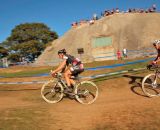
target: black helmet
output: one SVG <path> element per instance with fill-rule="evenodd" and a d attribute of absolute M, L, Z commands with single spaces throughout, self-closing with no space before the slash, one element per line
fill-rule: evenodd
<path fill-rule="evenodd" d="M 58 55 L 59 54 L 61 53 L 66 54 L 66 50 L 64 49 L 62 49 L 58 51 Z"/>

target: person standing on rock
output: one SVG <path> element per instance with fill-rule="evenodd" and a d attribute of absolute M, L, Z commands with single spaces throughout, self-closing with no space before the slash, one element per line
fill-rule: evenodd
<path fill-rule="evenodd" d="M 127 58 L 127 49 L 125 47 L 123 50 L 123 57 L 126 58 Z"/>
<path fill-rule="evenodd" d="M 121 59 L 121 51 L 119 49 L 117 52 L 117 58 L 118 60 Z"/>

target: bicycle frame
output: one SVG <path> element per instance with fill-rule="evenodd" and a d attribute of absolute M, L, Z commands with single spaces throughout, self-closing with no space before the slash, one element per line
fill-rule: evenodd
<path fill-rule="evenodd" d="M 76 83 L 77 84 L 73 85 L 73 92 L 70 92 L 64 91 L 66 87 L 67 89 L 68 87 L 63 76 L 62 77 L 62 73 L 56 73 L 56 76 L 55 74 L 54 79 L 47 82 L 42 86 L 41 91 L 42 98 L 47 102 L 50 103 L 55 103 L 60 102 L 64 95 L 70 98 L 75 99 L 79 102 L 83 104 L 90 104 L 94 102 L 97 98 L 98 94 L 98 89 L 96 85 L 93 82 L 89 81 L 80 81 L 79 78 L 75 77 L 71 77 Z M 92 93 L 92 88 L 91 90 L 89 89 L 93 87 L 93 91 Z M 85 86 L 86 84 L 86 88 Z M 89 84 L 89 88 L 88 86 Z M 89 97 L 91 98 L 88 98 Z"/>
<path fill-rule="evenodd" d="M 160 66 L 154 66 L 149 69 L 151 71 L 155 71 L 155 76 L 153 84 L 152 82 L 152 87 L 154 88 L 158 87 L 156 85 L 157 77 L 160 78 L 160 69 L 159 71 L 160 67 Z"/>
<path fill-rule="evenodd" d="M 145 95 L 149 96 L 150 97 L 160 96 L 160 92 L 159 89 L 160 85 L 159 82 L 160 76 L 160 72 L 159 68 L 160 68 L 159 66 L 154 66 L 148 69 L 151 71 L 154 71 L 154 73 L 151 73 L 145 76 L 142 81 L 142 89 Z"/>
<path fill-rule="evenodd" d="M 57 82 L 61 83 L 63 87 L 63 88 L 67 88 L 67 84 L 66 86 L 64 79 L 63 81 L 62 76 L 60 73 L 56 73 L 58 74 L 54 77 L 57 79 Z"/>
<path fill-rule="evenodd" d="M 62 74 L 61 73 L 57 73 L 56 77 L 55 77 L 57 80 L 57 82 L 61 83 L 63 87 L 64 88 L 68 88 L 68 87 L 65 82 L 66 82 L 66 81 L 62 79 Z M 78 81 L 78 83 L 80 83 L 79 79 L 75 80 L 77 79 L 73 80 L 76 82 Z M 74 88 L 76 87 L 74 86 L 73 84 Z"/>

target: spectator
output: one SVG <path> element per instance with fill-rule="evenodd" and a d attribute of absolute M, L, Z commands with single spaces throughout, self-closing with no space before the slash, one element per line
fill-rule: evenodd
<path fill-rule="evenodd" d="M 90 25 L 94 24 L 94 20 L 92 18 L 89 22 Z"/>
<path fill-rule="evenodd" d="M 104 13 L 102 11 L 101 13 L 101 17 L 104 17 Z"/>
<path fill-rule="evenodd" d="M 123 57 L 126 58 L 127 58 L 127 49 L 125 47 L 123 50 Z"/>
<path fill-rule="evenodd" d="M 117 59 L 120 60 L 121 58 L 121 51 L 119 49 L 117 52 Z"/>
<path fill-rule="evenodd" d="M 118 7 L 117 9 L 116 7 L 116 13 L 119 13 L 120 12 Z"/>
<path fill-rule="evenodd" d="M 139 13 L 140 11 L 140 13 L 144 13 L 144 9 L 140 9 Z"/>
<path fill-rule="evenodd" d="M 110 14 L 112 14 L 116 13 L 116 10 L 113 8 L 110 12 Z"/>
<path fill-rule="evenodd" d="M 132 12 L 135 13 L 136 11 L 135 7 L 134 9 L 133 7 Z"/>
<path fill-rule="evenodd" d="M 156 4 L 153 4 L 152 7 L 152 8 L 155 13 L 156 9 Z"/>
<path fill-rule="evenodd" d="M 76 22 L 74 22 L 70 25 L 73 27 L 77 27 L 78 23 Z"/>
<path fill-rule="evenodd" d="M 132 11 L 133 10 L 129 8 L 128 12 L 131 13 Z"/>
<path fill-rule="evenodd" d="M 129 13 L 151 13 L 156 11 L 156 4 L 153 4 L 150 8 L 146 9 L 140 9 L 142 8 L 137 9 L 133 8 L 129 8 L 126 12 Z M 70 25 L 73 27 L 78 27 L 76 26 L 81 25 L 89 22 L 90 26 L 92 24 L 94 24 L 95 20 L 98 20 L 97 14 L 95 13 L 94 12 L 93 17 L 91 20 L 82 20 L 78 23 L 79 22 L 74 22 Z M 119 8 L 114 9 L 114 8 L 111 10 L 106 10 L 102 12 L 101 13 L 101 17 L 107 16 L 111 15 L 115 13 L 119 13 L 120 12 Z M 121 12 L 124 13 L 123 9 Z"/>
<path fill-rule="evenodd" d="M 98 20 L 98 17 L 96 13 L 94 14 L 93 15 L 93 20 Z"/>

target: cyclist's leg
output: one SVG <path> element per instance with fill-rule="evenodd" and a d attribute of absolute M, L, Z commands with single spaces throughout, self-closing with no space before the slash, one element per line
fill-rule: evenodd
<path fill-rule="evenodd" d="M 75 77 L 78 76 L 79 73 L 78 73 L 78 71 L 75 69 L 73 71 L 70 72 L 72 73 L 72 76 L 75 76 Z M 70 78 L 70 81 L 73 86 L 75 85 L 75 82 L 74 79 Z M 72 70 L 72 69 L 71 69 Z"/>
<path fill-rule="evenodd" d="M 83 69 L 75 68 L 72 72 L 71 70 L 72 75 L 76 77 L 77 76 L 85 70 Z M 72 79 L 70 79 L 71 84 L 74 86 L 75 85 L 75 81 Z"/>
<path fill-rule="evenodd" d="M 71 75 L 72 74 L 70 69 L 69 69 L 65 71 L 64 76 L 67 83 L 67 86 L 70 87 L 71 85 L 70 79 Z"/>
<path fill-rule="evenodd" d="M 72 79 L 70 79 L 71 84 L 74 86 L 75 85 L 75 81 Z"/>
<path fill-rule="evenodd" d="M 79 66 L 73 66 L 75 67 L 70 67 L 64 74 L 68 87 L 69 87 L 72 85 L 70 84 L 75 85 L 75 82 L 72 78 L 71 80 L 71 75 L 73 75 L 74 76 L 79 74 L 83 72 L 84 70 L 85 69 L 80 69 Z"/>

